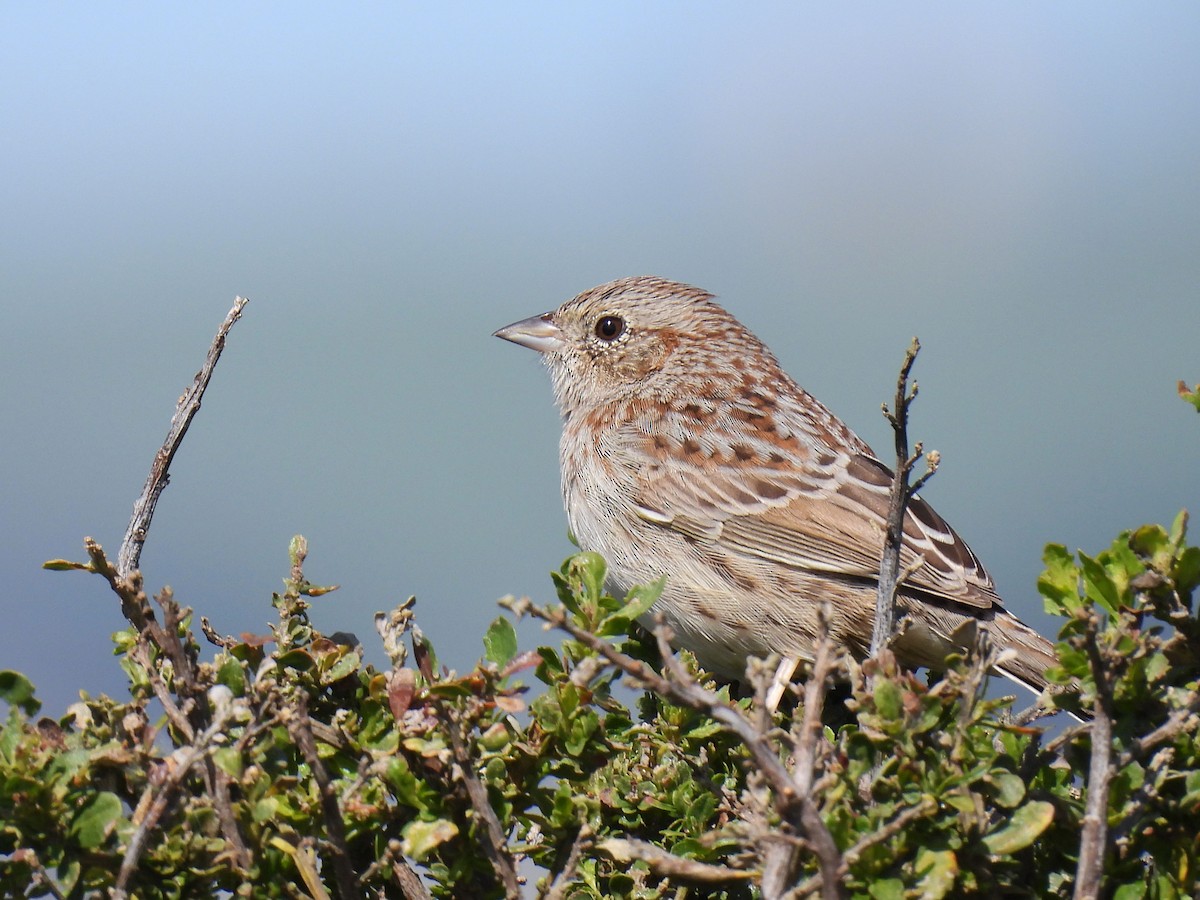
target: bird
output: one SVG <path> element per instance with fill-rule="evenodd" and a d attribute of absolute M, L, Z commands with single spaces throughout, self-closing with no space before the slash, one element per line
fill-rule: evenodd
<path fill-rule="evenodd" d="M 844 650 L 861 659 L 869 650 L 893 474 L 866 442 L 786 373 L 772 352 L 704 289 L 649 275 L 618 279 L 584 291 L 552 311 L 509 324 L 493 334 L 542 354 L 562 422 L 560 449 L 561 489 L 569 527 L 581 549 L 602 555 L 607 563 L 606 587 L 617 595 L 665 576 L 661 594 L 641 623 L 650 627 L 660 613 L 673 635 L 673 647 L 689 649 L 702 667 L 730 681 L 745 681 L 748 659 L 769 656 L 811 661 L 821 627 Z M 890 647 L 903 667 L 944 671 L 948 654 L 965 651 L 984 628 L 996 652 L 994 670 L 1037 693 L 1047 685 L 1046 670 L 1058 663 L 1052 643 L 1005 608 L 991 577 L 970 547 L 920 495 L 914 495 L 904 517 L 897 610 L 904 624 Z"/>

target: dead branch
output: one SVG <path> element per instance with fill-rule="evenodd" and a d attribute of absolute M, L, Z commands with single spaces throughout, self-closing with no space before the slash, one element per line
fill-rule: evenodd
<path fill-rule="evenodd" d="M 601 842 L 596 848 L 620 863 L 638 861 L 645 862 L 655 874 L 697 884 L 712 885 L 749 880 L 756 876 L 755 872 L 706 863 L 678 856 L 645 841 L 634 839 L 609 838 Z"/>
<path fill-rule="evenodd" d="M 166 439 L 156 454 L 141 494 L 135 502 L 131 519 L 117 557 L 117 571 L 125 578 L 138 568 L 142 548 L 145 542 L 158 499 L 169 482 L 169 467 L 199 407 L 225 343 L 228 332 L 239 318 L 248 300 L 238 296 L 211 344 L 205 362 L 192 383 L 179 399 Z"/>
<path fill-rule="evenodd" d="M 326 769 L 317 751 L 311 720 L 308 713 L 307 698 L 302 693 L 297 699 L 286 721 L 288 731 L 312 772 L 319 791 L 324 823 L 333 862 L 334 873 L 340 896 L 347 899 L 360 895 L 348 845 L 340 806 Z"/>
<path fill-rule="evenodd" d="M 565 631 L 649 690 L 707 715 L 737 736 L 749 752 L 756 771 L 773 790 L 775 807 L 784 822 L 813 845 L 824 883 L 828 886 L 831 899 L 842 896 L 840 881 L 841 856 L 810 795 L 803 794 L 796 780 L 780 758 L 776 747 L 768 734 L 737 708 L 694 680 L 676 659 L 670 645 L 671 630 L 659 616 L 653 629 L 668 677 L 661 675 L 644 663 L 618 651 L 612 644 L 571 622 L 561 610 L 544 610 L 526 601 L 511 604 L 516 613 L 527 613 Z M 820 676 L 815 670 L 809 680 L 823 684 L 828 672 L 827 667 Z M 815 713 L 819 720 L 820 711 L 814 703 Z"/>
<path fill-rule="evenodd" d="M 459 715 L 447 708 L 447 723 L 456 765 L 464 784 L 481 832 L 480 837 L 483 850 L 510 900 L 521 900 L 521 890 L 516 868 L 508 848 L 504 831 L 489 800 L 486 790 L 474 768 L 474 762 L 466 748 L 463 733 L 467 728 Z"/>
<path fill-rule="evenodd" d="M 400 857 L 392 860 L 392 870 L 393 876 L 407 900 L 432 900 L 432 896 L 425 884 L 404 858 Z"/>
<path fill-rule="evenodd" d="M 589 825 L 585 822 L 581 826 L 574 839 L 566 860 L 563 866 L 556 874 L 541 900 L 565 900 L 569 888 L 577 873 L 583 852 L 591 843 L 594 833 Z"/>
<path fill-rule="evenodd" d="M 1097 638 L 1099 614 L 1093 608 L 1088 617 L 1084 643 L 1097 690 L 1091 725 L 1091 754 L 1074 895 L 1075 900 L 1094 900 L 1099 896 L 1103 877 L 1104 859 L 1108 844 L 1108 829 L 1107 816 L 1110 784 L 1112 775 L 1112 690 L 1105 661 Z"/>
<path fill-rule="evenodd" d="M 908 386 L 910 373 L 920 348 L 919 340 L 914 337 L 906 353 L 897 381 L 893 412 L 884 404 L 883 411 L 893 429 L 896 458 L 877 592 L 875 617 L 869 655 L 874 656 L 891 642 L 895 626 L 895 594 L 900 581 L 900 558 L 903 540 L 903 525 L 909 501 L 936 471 L 939 460 L 937 453 L 929 453 L 926 472 L 910 487 L 909 480 L 913 468 L 923 455 L 922 445 L 918 442 L 910 456 L 907 430 L 909 409 L 918 392 L 917 382 L 913 381 L 911 391 Z"/>
<path fill-rule="evenodd" d="M 221 736 L 232 714 L 233 706 L 231 702 L 218 707 L 211 725 L 191 743 L 182 747 L 166 760 L 167 773 L 165 779 L 156 787 L 153 783 L 146 788 L 147 798 L 154 797 L 147 805 L 147 811 L 128 843 L 111 895 L 114 900 L 125 900 L 129 882 L 135 872 L 149 835 L 174 798 L 178 789 L 194 766 L 207 756 L 216 739 Z"/>

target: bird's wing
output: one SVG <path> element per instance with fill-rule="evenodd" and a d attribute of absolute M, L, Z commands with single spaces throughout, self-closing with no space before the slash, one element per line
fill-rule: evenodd
<path fill-rule="evenodd" d="M 658 440 L 641 448 L 657 460 L 640 473 L 636 500 L 641 517 L 699 542 L 717 544 L 733 552 L 798 569 L 868 579 L 878 579 L 893 474 L 857 439 L 836 450 L 805 448 L 788 454 L 755 452 L 743 444 L 745 458 L 705 446 L 698 453 L 686 440 L 675 445 Z M 990 609 L 1000 603 L 991 579 L 974 553 L 949 525 L 920 497 L 913 497 L 906 510 L 901 565 L 905 585 L 973 608 Z"/>

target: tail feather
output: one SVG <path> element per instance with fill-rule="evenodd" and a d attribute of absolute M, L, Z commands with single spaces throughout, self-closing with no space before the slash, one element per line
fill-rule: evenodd
<path fill-rule="evenodd" d="M 1003 675 L 1035 692 L 1039 692 L 1047 686 L 1046 669 L 1059 664 L 1053 643 L 1010 613 L 1003 611 L 997 614 L 988 627 L 993 644 L 1002 656 L 994 668 Z"/>

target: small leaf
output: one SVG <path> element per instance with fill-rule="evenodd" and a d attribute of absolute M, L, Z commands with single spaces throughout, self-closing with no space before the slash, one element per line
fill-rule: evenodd
<path fill-rule="evenodd" d="M 953 851 L 947 850 L 938 851 L 922 848 L 917 854 L 915 862 L 917 874 L 923 876 L 916 886 L 920 889 L 920 897 L 933 900 L 944 897 L 953 889 L 958 872 L 957 860 Z"/>
<path fill-rule="evenodd" d="M 34 685 L 27 677 L 18 672 L 11 670 L 0 670 L 0 699 L 15 707 L 19 707 L 22 711 L 31 716 L 37 713 L 41 706 L 41 702 L 36 699 Z"/>
<path fill-rule="evenodd" d="M 389 708 L 394 718 L 399 720 L 410 707 L 415 690 L 416 673 L 410 668 L 404 667 L 395 672 L 389 681 L 387 691 Z"/>
<path fill-rule="evenodd" d="M 1024 799 L 1026 788 L 1024 780 L 1014 773 L 1001 770 L 991 772 L 984 780 L 993 788 L 994 796 L 998 805 L 1005 808 L 1014 808 Z"/>
<path fill-rule="evenodd" d="M 523 712 L 526 706 L 525 702 L 518 696 L 507 694 L 497 694 L 494 699 L 495 704 L 498 709 L 510 714 L 517 714 Z"/>
<path fill-rule="evenodd" d="M 540 651 L 530 650 L 521 653 L 510 659 L 507 664 L 503 667 L 501 673 L 502 677 L 508 677 L 524 669 L 538 667 L 543 661 L 543 657 Z"/>
<path fill-rule="evenodd" d="M 1121 603 L 1120 590 L 1110 574 L 1097 560 L 1080 552 L 1079 556 L 1084 579 L 1084 594 L 1092 601 L 1101 607 L 1111 615 L 1116 615 Z"/>
<path fill-rule="evenodd" d="M 1037 586 L 1044 599 L 1046 613 L 1053 615 L 1069 615 L 1082 606 L 1078 592 L 1078 581 L 1079 575 L 1072 556 L 1062 544 L 1047 544 L 1043 552 L 1044 573 L 1038 579 Z"/>
<path fill-rule="evenodd" d="M 240 779 L 244 770 L 244 766 L 241 752 L 235 745 L 216 748 L 212 753 L 213 759 L 217 766 L 234 779 Z"/>
<path fill-rule="evenodd" d="M 422 676 L 429 682 L 434 681 L 437 668 L 437 659 L 432 644 L 419 628 L 414 625 L 411 631 L 411 637 L 413 649 L 413 657 Z"/>
<path fill-rule="evenodd" d="M 868 895 L 874 900 L 903 900 L 905 893 L 904 882 L 899 879 L 880 879 L 871 883 L 868 889 Z"/>
<path fill-rule="evenodd" d="M 1191 594 L 1200 584 L 1200 547 L 1187 547 L 1179 553 L 1173 574 L 1174 579 L 1180 592 L 1184 594 Z"/>
<path fill-rule="evenodd" d="M 1195 390 L 1189 390 L 1185 381 L 1180 380 L 1177 384 L 1177 392 L 1182 399 L 1194 405 L 1198 412 L 1200 412 L 1200 385 L 1196 385 Z"/>
<path fill-rule="evenodd" d="M 486 658 L 500 667 L 504 666 L 516 655 L 518 647 L 517 636 L 512 622 L 504 616 L 499 616 L 490 625 L 483 639 Z"/>
<path fill-rule="evenodd" d="M 283 668 L 291 668 L 301 671 L 306 671 L 310 669 L 314 666 L 314 661 L 311 655 L 303 649 L 294 649 L 279 655 L 276 661 L 279 666 Z"/>
<path fill-rule="evenodd" d="M 402 850 L 403 854 L 417 861 L 421 860 L 429 853 L 442 843 L 457 836 L 458 828 L 453 822 L 445 819 L 438 819 L 433 821 L 425 821 L 417 820 L 409 823 L 402 831 Z"/>
<path fill-rule="evenodd" d="M 217 681 L 230 689 L 234 696 L 243 696 L 245 692 L 245 673 L 241 664 L 237 659 L 228 657 L 221 663 L 217 673 Z"/>
<path fill-rule="evenodd" d="M 319 597 L 335 591 L 339 589 L 339 585 L 320 586 L 312 584 L 308 582 L 304 582 L 300 588 L 300 593 L 306 596 L 313 597 Z"/>
<path fill-rule="evenodd" d="M 1146 896 L 1147 888 L 1145 882 L 1140 881 L 1127 883 L 1116 888 L 1112 895 L 1113 900 L 1139 900 Z"/>
<path fill-rule="evenodd" d="M 322 673 L 321 680 L 322 684 L 332 684 L 358 671 L 360 664 L 359 655 L 353 651 L 348 651 L 343 654 L 326 672 Z"/>
<path fill-rule="evenodd" d="M 666 582 L 665 575 L 649 584 L 636 586 L 626 593 L 623 607 L 609 619 L 613 622 L 621 621 L 625 623 L 639 619 L 648 612 L 661 595 Z"/>
<path fill-rule="evenodd" d="M 576 570 L 581 579 L 587 599 L 592 603 L 597 602 L 602 594 L 607 568 L 605 561 L 600 554 L 592 552 L 584 552 L 573 558 Z"/>
<path fill-rule="evenodd" d="M 875 685 L 874 698 L 877 710 L 886 720 L 895 720 L 901 717 L 903 708 L 900 688 L 893 682 L 880 678 Z"/>
<path fill-rule="evenodd" d="M 1006 826 L 984 837 L 983 842 L 991 853 L 999 856 L 1010 855 L 1032 844 L 1051 823 L 1054 817 L 1054 805 L 1045 801 L 1031 801 L 1015 811 Z"/>
<path fill-rule="evenodd" d="M 101 791 L 96 794 L 81 807 L 70 826 L 69 833 L 85 849 L 95 849 L 104 843 L 122 813 L 121 801 L 116 794 L 108 791 Z"/>
<path fill-rule="evenodd" d="M 54 571 L 67 571 L 76 570 L 93 572 L 97 571 L 93 564 L 74 562 L 63 559 L 53 559 L 47 561 L 42 564 L 43 569 Z"/>

